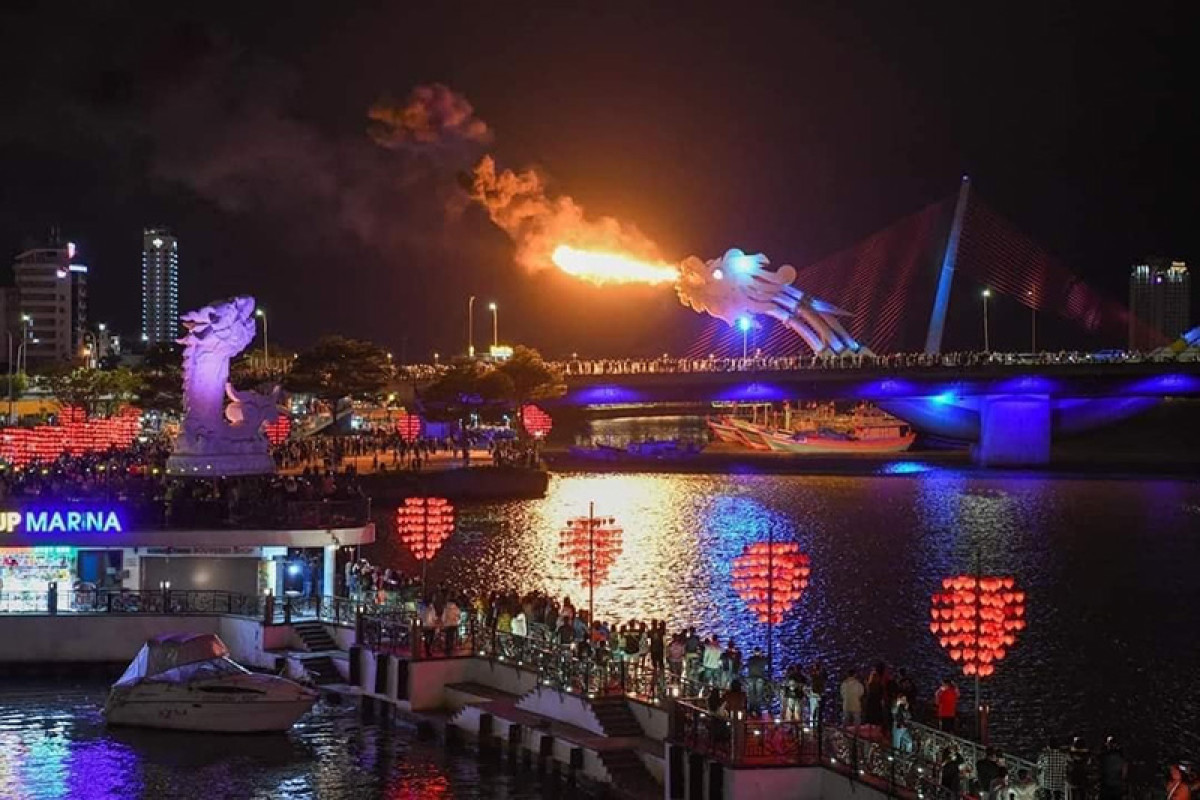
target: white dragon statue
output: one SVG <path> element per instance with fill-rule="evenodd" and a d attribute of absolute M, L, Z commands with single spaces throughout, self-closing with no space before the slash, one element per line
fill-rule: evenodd
<path fill-rule="evenodd" d="M 275 467 L 262 426 L 277 416 L 278 387 L 268 394 L 234 390 L 228 381 L 230 360 L 247 347 L 257 333 L 254 317 L 255 302 L 252 297 L 244 296 L 216 302 L 180 316 L 187 333 L 177 342 L 183 346 L 184 419 L 167 466 L 171 474 L 210 475 L 258 474 L 273 472 Z M 233 401 L 227 408 L 226 397 Z"/>

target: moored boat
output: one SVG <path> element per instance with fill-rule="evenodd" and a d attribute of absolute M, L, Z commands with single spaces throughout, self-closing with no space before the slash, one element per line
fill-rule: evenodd
<path fill-rule="evenodd" d="M 318 696 L 315 690 L 278 676 L 253 673 L 231 660 L 227 646 L 215 634 L 167 634 L 150 639 L 141 649 L 119 680 L 113 685 L 105 709 L 107 724 L 193 731 L 240 733 L 286 731 L 313 706 Z"/>

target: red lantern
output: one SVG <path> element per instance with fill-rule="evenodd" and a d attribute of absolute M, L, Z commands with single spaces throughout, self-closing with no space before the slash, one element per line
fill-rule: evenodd
<path fill-rule="evenodd" d="M 747 545 L 742 555 L 734 559 L 732 572 L 734 588 L 761 622 L 776 624 L 782 621 L 783 614 L 799 601 L 809 582 L 810 570 L 809 556 L 800 552 L 799 545 L 793 542 L 758 543 Z"/>
<path fill-rule="evenodd" d="M 932 594 L 930 632 L 939 636 L 939 643 L 955 662 L 961 662 L 964 675 L 983 678 L 994 674 L 996 663 L 1004 659 L 1016 639 L 1015 632 L 1025 629 L 1025 593 L 1014 589 L 1016 580 L 1012 577 L 959 575 L 942 579 L 943 592 Z"/>
<path fill-rule="evenodd" d="M 411 443 L 420 437 L 422 430 L 422 418 L 418 415 L 410 414 L 405 411 L 401 411 L 396 422 L 396 430 L 401 439 L 407 443 Z"/>
<path fill-rule="evenodd" d="M 553 425 L 551 417 L 536 405 L 529 404 L 522 407 L 522 418 L 525 429 L 532 437 L 540 439 L 549 434 Z"/>
<path fill-rule="evenodd" d="M 434 497 L 409 497 L 397 510 L 397 528 L 401 539 L 410 550 L 418 561 L 427 561 L 433 558 L 454 531 L 454 508 L 447 499 Z"/>
<path fill-rule="evenodd" d="M 615 519 L 611 517 L 581 517 L 568 520 L 567 527 L 560 531 L 559 553 L 561 558 L 574 569 L 584 587 L 593 587 L 604 582 L 623 549 L 623 530 L 615 526 Z"/>
<path fill-rule="evenodd" d="M 281 444 L 287 440 L 291 431 L 291 420 L 289 415 L 281 413 L 274 421 L 267 423 L 264 427 L 265 434 L 270 444 L 275 445 Z"/>

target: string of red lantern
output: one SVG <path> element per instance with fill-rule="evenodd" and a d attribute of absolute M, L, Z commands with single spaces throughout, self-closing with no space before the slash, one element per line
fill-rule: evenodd
<path fill-rule="evenodd" d="M 532 437 L 540 439 L 548 435 L 552 429 L 553 423 L 550 415 L 536 405 L 529 404 L 522 406 L 522 418 L 525 429 Z"/>
<path fill-rule="evenodd" d="M 75 455 L 131 446 L 141 428 L 141 411 L 128 407 L 112 418 L 88 418 L 84 410 L 76 407 L 63 407 L 60 412 L 58 425 L 41 425 L 30 428 L 0 428 L 0 460 L 21 468 L 35 462 L 50 462 L 64 454 Z"/>
<path fill-rule="evenodd" d="M 402 440 L 407 443 L 411 443 L 420 437 L 422 430 L 422 420 L 419 415 L 411 414 L 402 410 L 397 418 L 395 429 Z"/>
<path fill-rule="evenodd" d="M 598 585 L 607 580 L 610 571 L 623 549 L 623 530 L 615 526 L 615 519 L 611 517 L 580 517 L 568 520 L 567 526 L 560 531 L 559 554 L 561 559 L 574 569 L 584 587 Z"/>
<path fill-rule="evenodd" d="M 747 545 L 742 554 L 733 560 L 732 579 L 734 588 L 761 622 L 779 624 L 785 612 L 798 602 L 808 585 L 811 570 L 809 557 L 799 551 L 799 545 L 793 542 L 760 542 Z"/>
<path fill-rule="evenodd" d="M 943 591 L 932 595 L 930 631 L 939 637 L 939 643 L 956 663 L 961 663 L 964 675 L 975 677 L 987 677 L 994 674 L 996 664 L 1005 658 L 1009 648 L 1015 644 L 1018 632 L 1025 628 L 1025 592 L 1017 590 L 1014 577 L 960 575 L 943 579 L 942 584 Z"/>
<path fill-rule="evenodd" d="M 397 529 L 401 540 L 419 561 L 427 561 L 433 558 L 454 531 L 454 507 L 446 498 L 430 497 L 408 497 L 397 510 Z"/>

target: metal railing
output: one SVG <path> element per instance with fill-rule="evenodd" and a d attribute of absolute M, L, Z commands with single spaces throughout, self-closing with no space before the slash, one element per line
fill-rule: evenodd
<path fill-rule="evenodd" d="M 314 620 L 345 627 L 354 626 L 363 611 L 377 612 L 378 607 L 363 604 L 349 598 L 328 596 L 297 597 L 247 594 L 225 591 L 166 589 L 150 590 L 107 589 L 79 589 L 39 591 L 0 591 L 0 616 L 27 614 L 127 614 L 230 615 L 257 619 L 268 625 Z"/>

